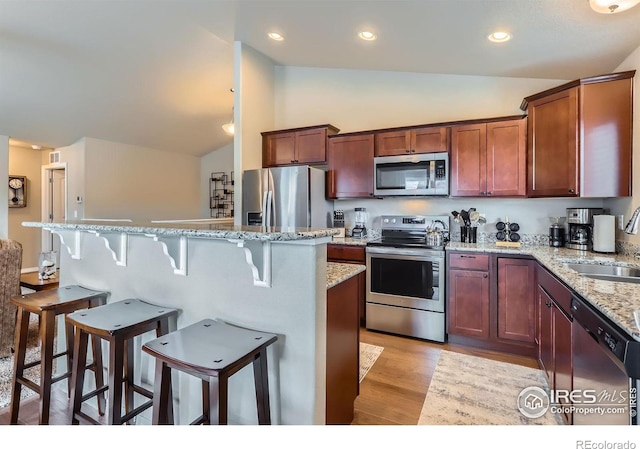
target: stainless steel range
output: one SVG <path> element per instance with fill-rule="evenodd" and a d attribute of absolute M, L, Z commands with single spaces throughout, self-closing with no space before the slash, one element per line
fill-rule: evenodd
<path fill-rule="evenodd" d="M 444 248 L 449 236 L 449 216 L 393 216 L 381 216 L 381 238 L 368 243 L 366 249 L 366 263 L 367 267 L 366 284 L 366 328 L 440 342 L 445 342 L 445 253 Z"/>

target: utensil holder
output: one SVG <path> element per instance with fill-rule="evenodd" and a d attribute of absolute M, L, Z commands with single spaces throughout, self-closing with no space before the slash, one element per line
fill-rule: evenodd
<path fill-rule="evenodd" d="M 477 227 L 470 227 L 468 230 L 468 243 L 477 243 Z"/>
<path fill-rule="evenodd" d="M 468 229 L 470 229 L 466 226 L 462 226 L 461 225 L 460 230 L 461 243 L 466 243 L 468 238 Z"/>

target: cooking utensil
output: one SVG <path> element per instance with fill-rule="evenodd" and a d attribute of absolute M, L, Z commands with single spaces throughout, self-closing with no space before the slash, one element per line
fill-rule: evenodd
<path fill-rule="evenodd" d="M 462 219 L 465 225 L 466 226 L 470 226 L 470 221 L 469 212 L 465 210 L 461 210 L 460 212 L 460 216 Z"/>

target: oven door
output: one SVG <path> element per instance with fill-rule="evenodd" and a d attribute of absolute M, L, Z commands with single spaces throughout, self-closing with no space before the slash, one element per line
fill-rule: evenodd
<path fill-rule="evenodd" d="M 439 252 L 417 249 L 419 250 L 380 247 L 367 247 L 366 263 L 367 267 L 366 278 L 367 285 L 366 298 L 367 302 L 372 303 L 439 312 L 445 312 L 444 299 L 444 256 Z"/>

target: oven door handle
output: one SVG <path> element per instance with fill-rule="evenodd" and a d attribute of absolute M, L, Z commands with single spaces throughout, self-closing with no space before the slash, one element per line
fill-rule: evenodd
<path fill-rule="evenodd" d="M 435 256 L 431 255 L 429 256 L 422 254 L 404 254 L 377 252 L 367 252 L 367 259 L 374 258 L 397 260 L 417 261 L 424 262 L 430 262 L 434 264 L 441 264 L 443 267 L 445 263 L 445 258 L 440 256 Z"/>

